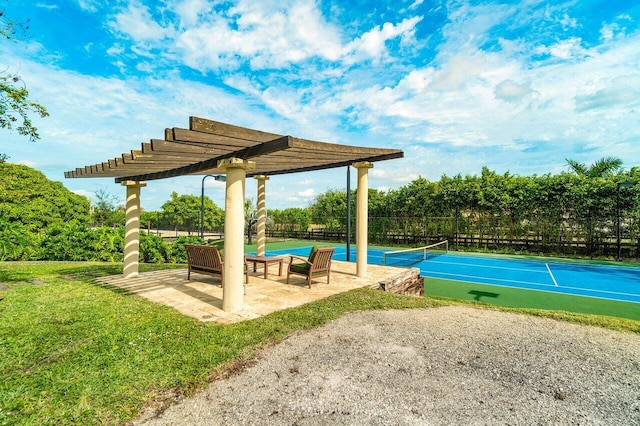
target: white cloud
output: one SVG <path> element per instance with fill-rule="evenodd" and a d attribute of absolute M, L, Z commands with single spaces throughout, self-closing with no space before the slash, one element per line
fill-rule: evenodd
<path fill-rule="evenodd" d="M 77 0 L 77 2 L 80 8 L 86 11 L 94 13 L 98 11 L 98 7 L 102 4 L 102 0 Z"/>
<path fill-rule="evenodd" d="M 59 7 L 59 5 L 47 3 L 40 2 L 36 4 L 36 7 L 46 9 L 52 10 L 60 8 Z"/>
<path fill-rule="evenodd" d="M 388 176 L 388 172 L 386 170 L 377 168 L 374 167 L 372 170 L 370 170 L 369 174 L 372 178 L 383 179 L 387 177 Z"/>
<path fill-rule="evenodd" d="M 313 57 L 318 57 L 331 61 L 339 59 L 341 49 L 339 30 L 325 21 L 315 2 L 309 1 L 275 3 L 264 2 L 241 1 L 227 11 L 215 11 L 184 28 L 176 38 L 176 46 L 191 67 L 201 70 L 208 70 L 221 68 L 234 69 L 247 60 L 254 69 L 263 69 L 283 67 L 290 63 L 297 63 Z"/>
<path fill-rule="evenodd" d="M 576 28 L 578 25 L 577 19 L 575 18 L 570 17 L 566 12 L 560 20 L 561 21 L 559 21 L 563 29 L 566 31 L 566 30 Z"/>
<path fill-rule="evenodd" d="M 531 90 L 530 83 L 519 84 L 512 80 L 504 80 L 496 86 L 494 92 L 496 97 L 500 99 L 504 100 L 508 102 L 516 102 L 521 100 L 531 95 Z"/>
<path fill-rule="evenodd" d="M 205 0 L 180 0 L 173 3 L 174 4 L 169 3 L 169 7 L 180 17 L 179 27 L 182 28 L 193 26 L 197 24 L 202 15 L 206 14 L 207 11 L 215 7 L 215 3 Z"/>
<path fill-rule="evenodd" d="M 441 69 L 435 72 L 433 78 L 432 83 L 437 89 L 450 90 L 460 89 L 468 82 L 478 77 L 486 68 L 488 64 L 483 54 L 479 52 L 471 56 L 461 54 L 453 56 L 443 65 Z"/>
<path fill-rule="evenodd" d="M 148 8 L 135 1 L 129 4 L 127 9 L 116 14 L 114 18 L 116 21 L 111 23 L 111 27 L 117 31 L 122 33 L 137 42 L 144 41 L 161 40 L 168 35 L 168 31 L 157 23 L 153 19 Z"/>
<path fill-rule="evenodd" d="M 581 46 L 582 39 L 578 37 L 572 37 L 561 41 L 548 47 L 543 47 L 538 50 L 539 53 L 545 53 L 562 60 L 575 59 L 582 59 L 590 53 Z"/>
<path fill-rule="evenodd" d="M 415 0 L 409 7 L 409 9 L 416 9 L 421 5 L 423 4 L 424 0 Z"/>
<path fill-rule="evenodd" d="M 621 107 L 631 109 L 640 106 L 640 75 L 621 76 L 609 81 L 604 82 L 604 86 L 599 89 L 592 94 L 576 96 L 576 109 L 579 111 L 586 111 L 596 109 L 600 109 L 609 110 Z"/>
<path fill-rule="evenodd" d="M 95 197 L 95 193 L 94 192 L 90 192 L 82 189 L 78 190 L 73 190 L 72 192 L 79 195 L 83 196 L 91 200 Z"/>
<path fill-rule="evenodd" d="M 316 192 L 315 189 L 311 188 L 309 188 L 303 191 L 299 191 L 297 194 L 298 197 L 307 199 L 312 198 L 316 196 Z"/>
<path fill-rule="evenodd" d="M 378 61 L 389 56 L 386 42 L 399 38 L 402 44 L 415 43 L 415 28 L 423 17 L 407 18 L 397 24 L 386 22 L 349 41 L 341 29 L 325 19 L 315 0 L 284 1 L 265 1 L 241 0 L 227 9 L 224 3 L 196 0 L 172 1 L 167 4 L 167 9 L 160 12 L 162 18 L 153 18 L 148 7 L 136 0 L 112 17 L 111 27 L 119 34 L 130 39 L 137 55 L 157 48 L 166 55 L 202 72 L 221 70 L 235 70 L 247 63 L 255 70 L 279 69 L 313 59 L 318 59 L 338 64 L 343 61 L 348 65 L 372 59 Z"/>
<path fill-rule="evenodd" d="M 422 20 L 422 17 L 412 17 L 404 20 L 397 25 L 388 22 L 384 23 L 381 27 L 377 27 L 363 34 L 362 36 L 348 44 L 345 49 L 350 57 L 346 63 L 352 63 L 367 59 L 379 60 L 387 55 L 386 41 L 400 37 L 404 43 L 408 43 L 413 39 L 416 25 Z"/>

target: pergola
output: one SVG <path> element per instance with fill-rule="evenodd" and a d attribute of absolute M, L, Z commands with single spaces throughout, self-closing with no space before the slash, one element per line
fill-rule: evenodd
<path fill-rule="evenodd" d="M 151 139 L 149 143 L 143 143 L 141 148 L 104 162 L 65 172 L 65 178 L 88 178 L 111 177 L 126 188 L 126 219 L 123 276 L 127 278 L 138 276 L 140 211 L 140 189 L 146 185 L 145 181 L 188 175 L 226 174 L 224 244 L 225 257 L 224 268 L 223 310 L 232 312 L 241 309 L 243 304 L 244 234 L 244 190 L 246 177 L 253 177 L 258 181 L 257 192 L 257 255 L 264 255 L 265 249 L 266 204 L 265 189 L 268 176 L 326 169 L 353 165 L 357 169 L 356 268 L 358 277 L 365 277 L 367 272 L 368 172 L 373 162 L 403 157 L 402 150 L 358 147 L 314 141 L 260 131 L 190 116 L 189 129 L 176 128 L 166 129 L 164 139 Z"/>

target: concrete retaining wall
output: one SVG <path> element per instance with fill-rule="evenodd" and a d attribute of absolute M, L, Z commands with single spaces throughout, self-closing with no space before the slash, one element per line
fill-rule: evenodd
<path fill-rule="evenodd" d="M 379 282 L 379 287 L 381 290 L 395 294 L 399 294 L 417 297 L 423 297 L 424 293 L 424 278 L 420 274 L 420 270 L 417 268 L 410 268 L 386 280 Z"/>

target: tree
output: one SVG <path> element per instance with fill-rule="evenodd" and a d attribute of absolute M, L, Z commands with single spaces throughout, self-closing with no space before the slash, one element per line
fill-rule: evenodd
<path fill-rule="evenodd" d="M 86 197 L 72 193 L 59 182 L 48 180 L 43 173 L 29 167 L 5 162 L 0 164 L 0 216 L 9 222 L 18 222 L 33 232 L 38 232 L 54 224 L 62 222 L 66 223 L 85 224 L 89 222 L 89 201 Z"/>
<path fill-rule="evenodd" d="M 248 244 L 252 244 L 252 230 L 257 222 L 257 212 L 255 208 L 254 210 L 253 204 L 253 200 L 249 198 L 244 200 L 244 211 L 245 225 L 247 232 Z"/>
<path fill-rule="evenodd" d="M 200 218 L 201 202 L 200 197 L 192 195 L 178 195 L 175 191 L 171 193 L 171 198 L 161 206 L 163 217 L 177 229 L 179 227 L 185 229 L 190 233 L 198 228 Z M 204 217 L 205 227 L 212 229 L 217 229 L 221 228 L 223 213 L 208 197 L 205 197 L 205 219 Z"/>
<path fill-rule="evenodd" d="M 346 191 L 330 190 L 317 196 L 314 202 L 310 207 L 312 218 L 314 224 L 324 225 L 328 230 L 337 230 L 346 225 Z"/>
<path fill-rule="evenodd" d="M 292 231 L 306 231 L 311 223 L 311 214 L 309 209 L 305 208 L 289 208 L 282 210 L 268 210 L 268 218 L 271 218 L 271 223 L 277 230 Z"/>
<path fill-rule="evenodd" d="M 620 171 L 622 167 L 623 161 L 619 158 L 611 156 L 607 156 L 598 160 L 589 166 L 570 159 L 565 159 L 570 169 L 579 176 L 589 178 L 602 178 L 609 177 Z"/>
<path fill-rule="evenodd" d="M 37 128 L 33 124 L 29 116 L 32 112 L 43 118 L 49 115 L 45 107 L 29 100 L 30 95 L 23 80 L 20 76 L 7 70 L 3 70 L 0 74 L 0 127 L 9 130 L 17 130 L 20 135 L 28 136 L 30 141 L 34 141 L 40 138 Z M 25 33 L 28 29 L 28 24 L 15 23 L 9 20 L 4 17 L 4 12 L 0 11 L 0 37 L 10 41 L 14 39 L 15 35 L 18 31 Z M 8 157 L 4 154 L 0 154 L 0 162 L 5 162 Z"/>
<path fill-rule="evenodd" d="M 105 191 L 103 188 L 95 192 L 95 198 L 96 200 L 93 206 L 92 223 L 97 226 L 118 227 L 123 226 L 125 222 L 125 216 L 124 207 L 118 204 L 118 197 Z"/>

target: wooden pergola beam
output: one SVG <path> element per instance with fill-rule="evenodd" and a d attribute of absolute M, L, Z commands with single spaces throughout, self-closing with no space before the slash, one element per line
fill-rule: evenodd
<path fill-rule="evenodd" d="M 251 146 L 235 151 L 202 161 L 173 169 L 160 172 L 141 175 L 129 176 L 122 178 L 116 178 L 116 182 L 119 183 L 125 180 L 140 181 L 145 181 L 179 176 L 197 173 L 209 169 L 217 168 L 219 161 L 229 158 L 247 159 L 257 157 L 288 148 L 291 144 L 291 136 L 284 136 L 277 139 L 257 145 Z"/>
<path fill-rule="evenodd" d="M 164 130 L 164 139 L 152 139 L 141 144 L 141 148 L 101 163 L 65 173 L 65 177 L 71 178 L 102 177 L 114 177 L 118 183 L 127 180 L 152 180 L 190 174 L 195 175 L 225 173 L 218 168 L 218 161 L 228 158 L 256 159 L 256 167 L 249 176 L 262 175 L 274 175 L 319 170 L 340 167 L 363 161 L 372 162 L 404 157 L 401 150 L 348 146 L 314 141 L 260 131 L 196 117 L 190 117 L 188 129 L 172 127 Z"/>

